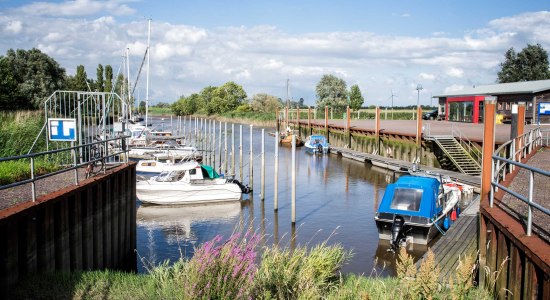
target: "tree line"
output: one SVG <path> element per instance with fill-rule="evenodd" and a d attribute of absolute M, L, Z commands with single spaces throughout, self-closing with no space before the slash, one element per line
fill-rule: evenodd
<path fill-rule="evenodd" d="M 114 78 L 112 66 L 98 64 L 95 79 L 88 77 L 83 65 L 77 66 L 75 76 L 67 75 L 65 69 L 51 57 L 35 48 L 30 50 L 10 49 L 0 59 L 0 110 L 35 109 L 42 109 L 45 99 L 57 90 L 115 92 L 126 95 L 128 87 L 124 84 L 125 78 L 121 73 Z M 305 107 L 303 97 L 296 101 L 289 99 L 285 101 L 278 97 L 262 93 L 256 94 L 249 99 L 243 87 L 232 81 L 217 87 L 213 86 L 205 87 L 199 92 L 186 97 L 182 96 L 170 106 L 174 114 L 181 115 L 198 113 L 207 114 L 218 114 L 230 111 L 246 111 L 270 113 L 283 106 L 298 107 Z M 529 44 L 517 54 L 513 47 L 507 50 L 497 76 L 497 82 L 501 83 L 523 81 L 550 79 L 550 75 L 548 54 L 540 44 L 533 45 Z M 365 102 L 358 84 L 353 85 L 348 89 L 345 81 L 333 75 L 324 74 L 316 86 L 316 107 L 329 106 L 334 112 L 343 112 L 347 106 L 354 110 L 360 109 Z M 140 104 L 140 112 L 145 109 L 143 100 Z M 165 107 L 168 103 L 158 103 Z"/>
<path fill-rule="evenodd" d="M 83 65 L 78 65 L 75 76 L 67 75 L 65 69 L 55 60 L 38 49 L 34 48 L 29 50 L 17 49 L 18 50 L 8 49 L 6 54 L 0 57 L 0 110 L 39 109 L 43 107 L 44 102 L 51 94 L 57 90 L 110 92 L 114 91 L 123 92 L 125 78 L 121 73 L 114 80 L 113 69 L 109 64 L 104 67 L 100 63 L 96 70 L 96 79 L 88 78 L 87 74 Z"/>

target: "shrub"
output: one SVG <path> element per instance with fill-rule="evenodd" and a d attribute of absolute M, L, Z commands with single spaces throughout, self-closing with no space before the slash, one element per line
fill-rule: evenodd
<path fill-rule="evenodd" d="M 184 298 L 193 299 L 245 299 L 249 298 L 253 284 L 254 277 L 257 267 L 255 263 L 257 246 L 260 239 L 259 235 L 247 231 L 241 239 L 241 233 L 236 233 L 231 236 L 228 241 L 222 244 L 222 237 L 218 235 L 212 240 L 205 243 L 199 248 L 195 252 L 193 257 L 184 269 Z"/>

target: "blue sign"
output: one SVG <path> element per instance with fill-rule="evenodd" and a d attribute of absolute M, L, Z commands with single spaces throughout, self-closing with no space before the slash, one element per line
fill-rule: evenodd
<path fill-rule="evenodd" d="M 550 115 L 550 103 L 539 103 L 539 114 L 544 115 Z"/>
<path fill-rule="evenodd" d="M 48 121 L 48 125 L 49 141 L 76 141 L 76 119 L 69 119 L 49 118 Z"/>

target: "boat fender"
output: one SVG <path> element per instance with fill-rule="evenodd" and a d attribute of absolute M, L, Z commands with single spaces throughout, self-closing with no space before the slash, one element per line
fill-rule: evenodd
<path fill-rule="evenodd" d="M 323 153 L 323 146 L 320 144 L 318 144 L 317 147 L 318 153 Z"/>
<path fill-rule="evenodd" d="M 444 219 L 443 226 L 444 229 L 447 230 L 450 228 L 451 222 L 451 221 L 447 215 Z"/>
<path fill-rule="evenodd" d="M 456 221 L 457 217 L 457 214 L 456 209 L 453 209 L 451 213 L 451 221 L 454 221 L 452 222 Z"/>
<path fill-rule="evenodd" d="M 459 205 L 456 209 L 456 217 L 458 218 L 461 212 L 460 206 Z"/>

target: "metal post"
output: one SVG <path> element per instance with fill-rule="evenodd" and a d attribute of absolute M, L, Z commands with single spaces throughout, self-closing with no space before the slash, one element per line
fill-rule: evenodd
<path fill-rule="evenodd" d="M 231 143 L 231 174 L 234 176 L 236 174 L 235 165 L 235 133 L 234 135 L 235 129 L 234 131 L 235 127 L 233 123 L 232 122 L 231 131 L 231 138 L 232 142 Z"/>
<path fill-rule="evenodd" d="M 219 139 L 218 148 L 218 155 L 219 167 L 220 173 L 222 169 L 222 123 L 223 122 L 219 121 L 219 126 L 218 130 L 219 136 L 218 141 Z"/>
<path fill-rule="evenodd" d="M 529 170 L 529 194 L 528 198 L 529 206 L 528 204 L 527 232 L 527 236 L 531 236 L 532 230 L 532 203 L 533 199 L 534 179 L 534 172 L 531 170 Z"/>
<path fill-rule="evenodd" d="M 278 139 L 279 133 L 277 130 L 276 134 L 275 143 L 275 148 L 274 177 L 274 211 L 277 212 L 278 210 L 278 178 L 279 158 L 279 147 Z"/>
<path fill-rule="evenodd" d="M 34 171 L 34 157 L 32 157 L 30 158 L 31 168 L 31 176 L 32 182 L 31 180 L 31 185 L 32 201 L 35 202 L 36 200 L 36 188 L 34 178 L 35 178 Z"/>
<path fill-rule="evenodd" d="M 242 182 L 244 182 L 243 171 L 243 127 L 244 126 L 240 125 L 239 138 L 239 167 L 240 171 L 239 173 L 240 177 L 239 177 Z"/>
<path fill-rule="evenodd" d="M 261 139 L 262 143 L 261 145 L 262 149 L 261 158 L 261 192 L 260 199 L 263 201 L 265 198 L 265 129 L 262 128 L 261 133 L 262 134 Z"/>
<path fill-rule="evenodd" d="M 224 174 L 226 174 L 227 176 L 228 170 L 228 145 L 227 126 L 227 122 L 225 122 L 224 125 Z"/>
<path fill-rule="evenodd" d="M 249 185 L 253 190 L 253 126 L 251 123 L 250 128 L 250 141 L 249 151 L 250 155 L 249 162 Z"/>
<path fill-rule="evenodd" d="M 292 185 L 291 194 L 292 204 L 291 219 L 291 223 L 294 224 L 296 223 L 296 137 L 294 134 L 292 137 L 292 153 L 291 174 L 291 179 Z"/>
<path fill-rule="evenodd" d="M 75 167 L 74 172 L 75 185 L 78 185 L 78 168 L 76 168 L 77 164 L 77 150 L 76 150 L 74 141 L 71 141 L 71 147 L 73 147 L 72 151 L 73 157 L 73 166 Z M 80 147 L 79 148 L 80 150 Z M 33 183 L 34 185 L 34 182 Z"/>

